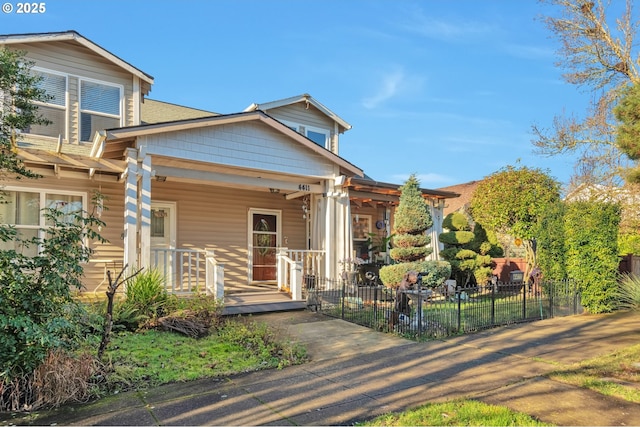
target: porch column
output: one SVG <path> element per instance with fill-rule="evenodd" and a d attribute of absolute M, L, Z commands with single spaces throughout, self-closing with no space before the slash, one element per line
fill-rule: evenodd
<path fill-rule="evenodd" d="M 125 153 L 127 166 L 126 171 L 125 187 L 124 226 L 123 237 L 124 255 L 123 259 L 124 265 L 128 265 L 129 269 L 138 266 L 137 239 L 137 219 L 138 203 L 137 205 L 138 190 L 137 179 L 138 173 L 137 150 L 132 148 L 127 148 Z"/>
<path fill-rule="evenodd" d="M 140 229 L 140 267 L 148 268 L 151 264 L 151 253 L 150 249 L 151 243 L 150 235 L 151 213 L 151 157 L 143 150 L 140 151 L 141 158 L 139 164 L 141 171 L 141 179 L 139 187 L 140 213 L 139 219 Z"/>
<path fill-rule="evenodd" d="M 327 180 L 325 185 L 326 185 L 325 201 L 326 205 L 325 218 L 325 252 L 326 256 L 325 271 L 325 277 L 332 278 L 332 279 L 337 278 L 337 267 L 339 260 L 337 257 L 336 244 L 336 202 L 334 194 L 334 187 L 332 181 Z"/>
<path fill-rule="evenodd" d="M 440 260 L 440 252 L 443 248 L 443 246 L 439 240 L 439 235 L 442 231 L 443 218 L 444 200 L 441 200 L 432 200 L 429 204 L 429 210 L 432 217 L 433 223 L 432 227 L 428 230 L 428 234 L 431 238 L 432 253 L 428 257 L 429 260 Z"/>

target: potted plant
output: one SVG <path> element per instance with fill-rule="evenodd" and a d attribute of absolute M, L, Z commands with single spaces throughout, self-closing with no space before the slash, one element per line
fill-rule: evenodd
<path fill-rule="evenodd" d="M 375 233 L 368 233 L 369 237 L 368 238 L 369 249 L 378 259 L 384 262 L 388 261 L 387 260 L 387 252 L 390 247 L 390 244 L 394 235 L 394 234 L 387 236 L 379 235 Z"/>

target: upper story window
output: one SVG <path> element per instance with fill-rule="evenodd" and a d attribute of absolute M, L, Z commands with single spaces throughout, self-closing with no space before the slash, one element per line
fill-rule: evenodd
<path fill-rule="evenodd" d="M 330 138 L 330 131 L 326 129 L 323 129 L 305 125 L 301 125 L 290 123 L 284 123 L 289 127 L 299 133 L 300 133 L 317 144 L 327 149 L 331 149 Z"/>
<path fill-rule="evenodd" d="M 81 80 L 80 85 L 80 141 L 91 141 L 95 132 L 99 130 L 120 127 L 121 121 L 122 87 L 93 81 Z"/>
<path fill-rule="evenodd" d="M 32 71 L 42 78 L 37 87 L 44 89 L 49 98 L 46 102 L 35 102 L 38 106 L 38 113 L 51 123 L 47 125 L 40 125 L 34 124 L 23 131 L 32 134 L 53 137 L 57 137 L 61 136 L 66 139 L 67 95 L 67 76 L 37 69 Z"/>

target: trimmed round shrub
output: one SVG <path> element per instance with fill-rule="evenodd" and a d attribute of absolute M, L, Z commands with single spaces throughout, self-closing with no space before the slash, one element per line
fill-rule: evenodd
<path fill-rule="evenodd" d="M 443 228 L 453 231 L 470 231 L 470 225 L 467 216 L 459 212 L 453 212 L 445 217 L 443 221 Z"/>
<path fill-rule="evenodd" d="M 389 265 L 380 269 L 380 277 L 387 287 L 395 289 L 400 285 L 405 274 L 410 271 L 415 271 L 422 274 L 422 282 L 424 286 L 434 287 L 442 285 L 446 279 L 450 278 L 451 272 L 451 267 L 448 262 L 440 261 L 415 261 L 406 263 Z"/>
<path fill-rule="evenodd" d="M 420 234 L 416 235 L 412 234 L 401 234 L 394 236 L 393 241 L 394 247 L 405 247 L 426 246 L 429 242 L 429 237 L 425 234 Z"/>
<path fill-rule="evenodd" d="M 471 250 L 467 249 L 459 249 L 455 255 L 456 259 L 463 260 L 467 259 L 471 259 L 475 260 L 478 256 L 479 257 L 477 253 Z"/>
<path fill-rule="evenodd" d="M 392 259 L 401 259 L 404 261 L 410 262 L 425 258 L 425 257 L 431 253 L 432 249 L 425 246 L 419 247 L 398 247 L 390 249 L 390 255 Z"/>
<path fill-rule="evenodd" d="M 454 231 L 450 232 L 441 233 L 439 237 L 440 242 L 451 245 L 464 245 L 469 243 L 474 240 L 474 233 L 470 231 Z"/>

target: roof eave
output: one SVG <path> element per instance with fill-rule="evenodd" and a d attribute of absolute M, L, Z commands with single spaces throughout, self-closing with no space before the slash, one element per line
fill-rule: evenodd
<path fill-rule="evenodd" d="M 137 68 L 93 42 L 83 36 L 75 31 L 71 30 L 66 32 L 46 33 L 37 33 L 0 35 L 0 44 L 8 44 L 29 43 L 53 41 L 68 41 L 72 40 L 96 53 L 141 79 L 150 85 L 154 85 L 154 78 L 150 75 Z"/>

